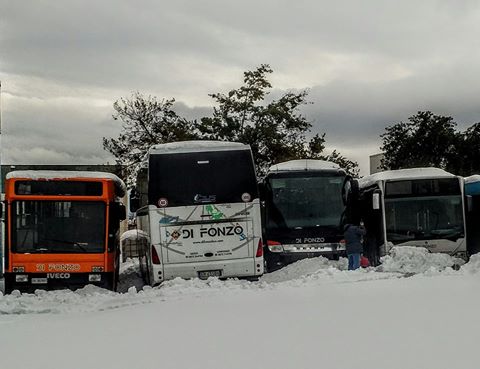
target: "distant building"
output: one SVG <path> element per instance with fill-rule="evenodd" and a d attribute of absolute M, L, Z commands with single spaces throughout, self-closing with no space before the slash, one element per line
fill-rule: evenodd
<path fill-rule="evenodd" d="M 370 156 L 370 174 L 372 174 L 380 172 L 384 170 L 384 169 L 381 168 L 381 162 L 383 158 L 384 160 L 384 155 L 383 153 L 379 153 Z"/>

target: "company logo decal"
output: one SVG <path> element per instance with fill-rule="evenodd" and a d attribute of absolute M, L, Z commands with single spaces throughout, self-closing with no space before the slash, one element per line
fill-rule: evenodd
<path fill-rule="evenodd" d="M 179 230 L 175 230 L 172 232 L 166 231 L 166 236 L 172 238 L 173 240 L 177 240 L 180 238 L 186 239 L 201 238 L 213 238 L 227 236 L 238 236 L 240 241 L 247 239 L 244 229 L 241 225 L 237 224 L 235 225 L 216 226 L 208 227 L 202 227 L 199 229 L 190 229 L 186 228 Z"/>
<path fill-rule="evenodd" d="M 79 271 L 80 269 L 80 264 L 48 264 L 48 271 L 57 272 L 64 272 Z"/>
<path fill-rule="evenodd" d="M 70 277 L 70 273 L 47 273 L 47 278 L 50 279 L 69 279 Z"/>
<path fill-rule="evenodd" d="M 162 224 L 166 224 L 175 223 L 179 221 L 179 216 L 171 216 L 167 215 L 160 219 L 159 223 Z"/>
<path fill-rule="evenodd" d="M 215 220 L 221 219 L 225 217 L 223 213 L 216 208 L 215 206 L 211 205 L 207 205 L 206 204 L 205 209 L 214 221 Z"/>

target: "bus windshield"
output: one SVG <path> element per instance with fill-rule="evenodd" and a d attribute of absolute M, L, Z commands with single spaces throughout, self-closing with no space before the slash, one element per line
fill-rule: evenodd
<path fill-rule="evenodd" d="M 12 252 L 17 253 L 100 253 L 105 251 L 105 229 L 106 207 L 103 202 L 75 201 L 14 201 L 11 208 L 12 214 L 11 228 Z"/>
<path fill-rule="evenodd" d="M 149 204 L 157 204 L 159 199 L 164 197 L 168 202 L 168 206 L 187 206 L 208 203 L 236 203 L 245 201 L 241 195 L 248 194 L 251 199 L 258 198 L 256 178 L 252 156 L 250 150 L 231 150 L 229 151 L 183 153 L 150 155 L 149 173 Z"/>
<path fill-rule="evenodd" d="M 267 214 L 267 229 L 296 229 L 318 227 L 339 228 L 344 207 L 341 194 L 343 184 L 345 176 L 302 176 L 293 176 L 275 177 L 269 178 L 267 187 L 269 193 L 266 198 Z"/>
<path fill-rule="evenodd" d="M 411 240 L 448 239 L 453 241 L 464 236 L 463 209 L 460 185 L 457 177 L 449 178 L 418 179 L 387 182 L 385 186 L 385 212 L 387 239 L 394 244 L 402 243 Z"/>

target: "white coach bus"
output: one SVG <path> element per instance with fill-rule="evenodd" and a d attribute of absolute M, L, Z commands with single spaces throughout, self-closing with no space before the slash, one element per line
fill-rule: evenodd
<path fill-rule="evenodd" d="M 137 244 L 143 246 L 140 251 L 140 268 L 147 284 L 156 285 L 163 281 L 177 277 L 206 279 L 211 276 L 220 278 L 241 277 L 256 279 L 263 274 L 263 247 L 261 238 L 260 205 L 253 158 L 250 147 L 244 144 L 218 141 L 188 141 L 156 145 L 151 147 L 148 154 L 148 168 L 141 170 L 137 180 L 136 192 L 139 201 L 132 201 L 132 208 L 139 207 L 136 211 L 137 229 L 142 230 L 146 238 Z"/>
<path fill-rule="evenodd" d="M 463 178 L 437 168 L 415 168 L 409 169 L 387 171 L 374 174 L 363 178 L 359 180 L 360 192 L 358 206 L 366 227 L 367 232 L 364 242 L 364 253 L 373 264 L 378 264 L 379 258 L 389 252 L 393 246 L 412 246 L 425 247 L 431 252 L 447 253 L 463 258 L 467 258 L 466 237 L 464 183 Z"/>

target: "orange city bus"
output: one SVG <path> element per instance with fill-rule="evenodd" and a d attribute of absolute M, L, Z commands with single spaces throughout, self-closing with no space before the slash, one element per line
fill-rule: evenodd
<path fill-rule="evenodd" d="M 125 185 L 118 177 L 110 173 L 69 171 L 15 171 L 7 174 L 5 189 L 6 214 L 5 261 L 5 292 L 10 293 L 14 290 L 29 292 L 39 289 L 79 288 L 89 284 L 115 290 L 118 282 L 120 257 L 119 238 L 119 225 L 121 220 L 125 219 L 126 211 L 120 200 L 126 193 Z"/>

